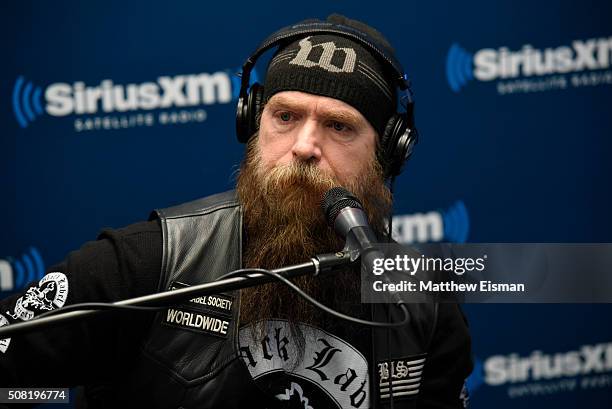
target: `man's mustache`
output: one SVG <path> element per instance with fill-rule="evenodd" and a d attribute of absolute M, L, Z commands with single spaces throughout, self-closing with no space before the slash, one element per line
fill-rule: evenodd
<path fill-rule="evenodd" d="M 313 162 L 293 161 L 288 163 L 277 165 L 268 171 L 258 168 L 259 177 L 262 182 L 265 193 L 271 193 L 275 190 L 287 188 L 294 186 L 307 186 L 312 188 L 325 189 L 330 189 L 340 184 L 335 177 L 322 169 Z"/>

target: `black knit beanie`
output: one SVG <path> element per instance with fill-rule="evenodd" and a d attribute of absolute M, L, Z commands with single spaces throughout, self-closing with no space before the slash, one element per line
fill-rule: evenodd
<path fill-rule="evenodd" d="M 396 88 L 391 81 L 383 63 L 361 44 L 341 36 L 324 34 L 306 36 L 279 49 L 269 63 L 264 90 L 264 101 L 266 102 L 276 93 L 283 91 L 298 91 L 330 97 L 347 103 L 359 111 L 381 136 L 387 121 L 396 109 Z"/>

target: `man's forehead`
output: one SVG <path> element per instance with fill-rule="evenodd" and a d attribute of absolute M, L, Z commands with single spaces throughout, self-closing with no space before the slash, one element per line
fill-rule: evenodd
<path fill-rule="evenodd" d="M 343 101 L 329 97 L 323 96 L 297 91 L 285 91 L 274 94 L 270 99 L 267 104 L 271 108 L 281 107 L 299 109 L 305 111 L 316 111 L 316 113 L 326 115 L 341 115 L 360 123 L 367 123 L 366 118 L 356 109 Z"/>

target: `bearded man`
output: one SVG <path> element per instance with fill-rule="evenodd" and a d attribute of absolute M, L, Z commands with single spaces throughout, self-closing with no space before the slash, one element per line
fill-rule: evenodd
<path fill-rule="evenodd" d="M 385 181 L 389 176 L 385 143 L 397 111 L 397 91 L 387 62 L 367 38 L 389 50 L 389 44 L 377 31 L 360 22 L 333 15 L 325 22 L 307 21 L 294 26 L 274 43 L 279 46 L 268 67 L 265 88 L 258 88 L 257 104 L 248 107 L 256 125 L 248 133 L 246 154 L 237 181 L 237 189 L 155 212 L 150 221 L 103 232 L 97 240 L 72 253 L 32 288 L 51 291 L 54 308 L 82 302 L 108 302 L 213 281 L 231 271 L 245 267 L 271 269 L 304 262 L 314 255 L 342 250 L 344 243 L 328 226 L 318 204 L 326 191 L 340 185 L 360 197 L 372 228 L 383 238 L 391 215 L 392 198 Z M 201 408 L 240 407 L 282 408 L 462 407 L 462 383 L 471 370 L 469 332 L 459 307 L 453 304 L 411 304 L 409 324 L 402 328 L 375 330 L 336 319 L 315 308 L 279 282 L 221 294 L 209 294 L 174 305 L 158 313 L 129 313 L 103 316 L 96 319 L 14 337 L 0 342 L 0 385 L 5 386 L 83 386 L 88 407 L 134 406 Z M 391 322 L 402 318 L 395 306 L 374 306 L 360 303 L 359 274 L 349 267 L 340 272 L 320 277 L 304 277 L 294 280 L 304 291 L 338 311 L 360 318 Z M 0 303 L 0 324 L 28 320 L 42 312 L 24 305 L 19 294 Z"/>

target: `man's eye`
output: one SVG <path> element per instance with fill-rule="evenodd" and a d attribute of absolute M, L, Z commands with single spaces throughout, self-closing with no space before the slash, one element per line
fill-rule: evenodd
<path fill-rule="evenodd" d="M 348 129 L 348 127 L 344 124 L 340 122 L 336 121 L 333 121 L 332 123 L 332 127 L 333 127 L 335 131 L 341 132 Z"/>
<path fill-rule="evenodd" d="M 287 122 L 291 120 L 292 118 L 291 113 L 289 112 L 281 112 L 279 115 L 280 120 L 284 122 Z"/>

